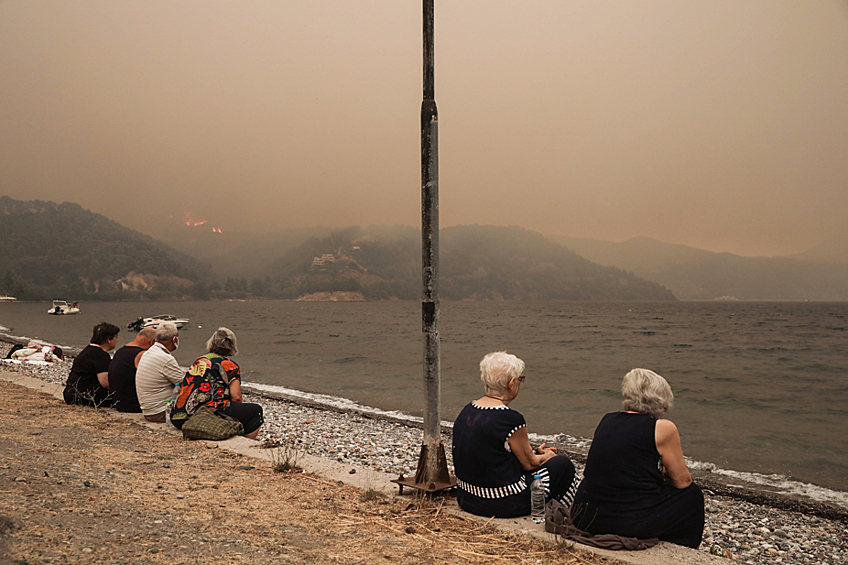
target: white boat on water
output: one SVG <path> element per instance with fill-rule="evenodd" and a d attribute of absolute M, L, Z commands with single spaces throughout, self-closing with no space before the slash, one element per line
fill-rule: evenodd
<path fill-rule="evenodd" d="M 145 328 L 158 328 L 159 324 L 167 322 L 173 322 L 179 330 L 184 327 L 190 322 L 189 318 L 181 318 L 171 315 L 156 315 L 158 316 L 146 317 L 141 317 L 127 325 L 128 329 L 135 331 L 139 331 Z"/>
<path fill-rule="evenodd" d="M 9 296 L 0 296 L 0 302 L 13 302 L 17 300 L 15 297 Z"/>
<path fill-rule="evenodd" d="M 80 313 L 79 305 L 76 301 L 70 306 L 65 300 L 53 300 L 51 308 L 47 312 L 48 314 L 55 315 L 71 315 Z"/>

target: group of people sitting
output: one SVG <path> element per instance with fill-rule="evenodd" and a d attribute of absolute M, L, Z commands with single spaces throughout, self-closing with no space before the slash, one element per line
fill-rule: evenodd
<path fill-rule="evenodd" d="M 510 517 L 530 514 L 530 487 L 534 474 L 542 477 L 547 500 L 555 499 L 569 509 L 574 527 L 592 535 L 607 534 L 643 540 L 654 538 L 693 548 L 700 546 L 704 524 L 704 501 L 702 491 L 692 480 L 684 459 L 678 430 L 672 422 L 661 417 L 672 406 L 673 394 L 665 378 L 648 369 L 634 369 L 625 375 L 622 384 L 623 410 L 605 415 L 596 429 L 581 482 L 570 459 L 543 445 L 534 448 L 530 442 L 524 417 L 508 406 L 517 396 L 524 381 L 525 362 L 505 352 L 495 352 L 485 356 L 479 365 L 486 395 L 465 406 L 454 423 L 452 451 L 458 489 L 457 502 L 464 511 L 483 516 Z"/>
<path fill-rule="evenodd" d="M 569 509 L 574 526 L 590 534 L 610 534 L 641 539 L 656 538 L 697 549 L 701 541 L 704 523 L 704 500 L 701 490 L 692 480 L 684 459 L 677 427 L 662 416 L 672 406 L 673 394 L 665 378 L 648 369 L 635 369 L 625 374 L 622 385 L 623 410 L 605 415 L 597 427 L 581 481 L 570 458 L 546 446 L 532 447 L 523 415 L 509 407 L 525 381 L 523 360 L 505 352 L 487 354 L 479 365 L 486 394 L 465 406 L 454 423 L 452 452 L 458 487 L 457 502 L 464 511 L 483 516 L 510 517 L 530 514 L 530 488 L 534 475 L 541 476 L 547 500 L 555 499 Z M 179 347 L 179 331 L 173 323 L 163 323 L 156 329 L 145 329 L 110 358 L 109 352 L 117 347 L 119 327 L 105 322 L 95 325 L 91 342 L 74 360 L 64 393 L 66 403 L 114 407 L 121 412 L 141 412 L 149 422 L 170 422 L 179 429 L 202 405 L 221 412 L 243 423 L 245 437 L 255 439 L 264 420 L 261 405 L 242 402 L 240 369 L 230 358 L 237 354 L 236 335 L 227 328 L 218 328 L 207 342 L 207 352 L 187 368 L 180 367 L 172 353 Z"/>
<path fill-rule="evenodd" d="M 155 328 L 142 329 L 135 338 L 110 356 L 109 352 L 117 348 L 119 327 L 103 321 L 94 327 L 91 341 L 74 360 L 63 394 L 66 403 L 100 407 L 113 407 L 121 412 L 142 413 L 145 419 L 152 422 L 164 423 L 168 420 L 179 429 L 203 405 L 242 423 L 245 437 L 255 439 L 263 422 L 263 413 L 261 405 L 242 402 L 240 368 L 231 358 L 238 353 L 235 334 L 227 328 L 219 327 L 206 343 L 207 353 L 196 359 L 189 369 L 181 367 L 173 355 L 179 344 L 179 331 L 174 323 L 164 323 Z"/>

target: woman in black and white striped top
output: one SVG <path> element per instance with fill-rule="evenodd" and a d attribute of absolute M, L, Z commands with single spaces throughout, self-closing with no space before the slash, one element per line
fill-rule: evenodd
<path fill-rule="evenodd" d="M 466 405 L 454 423 L 453 438 L 453 460 L 457 478 L 459 507 L 471 513 L 484 516 L 510 517 L 530 514 L 530 486 L 534 474 L 539 474 L 545 486 L 547 499 L 556 499 L 570 506 L 578 481 L 574 466 L 566 455 L 557 455 L 553 449 L 540 446 L 534 449 L 530 443 L 524 417 L 507 405 L 517 396 L 524 379 L 524 361 L 503 351 L 487 354 L 480 364 L 481 376 L 486 392 L 484 396 Z"/>

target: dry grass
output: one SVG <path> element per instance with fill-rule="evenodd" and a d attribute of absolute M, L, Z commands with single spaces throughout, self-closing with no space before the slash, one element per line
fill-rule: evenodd
<path fill-rule="evenodd" d="M 392 533 L 410 546 L 407 555 L 416 554 L 422 560 L 426 554 L 430 559 L 425 562 L 457 563 L 461 559 L 464 563 L 479 564 L 496 562 L 513 563 L 600 563 L 596 557 L 574 552 L 570 544 L 541 542 L 531 537 L 500 531 L 485 523 L 451 513 L 443 512 L 442 502 L 426 502 L 421 506 L 403 501 L 397 501 L 382 509 L 370 508 L 353 515 L 341 514 L 336 524 L 342 533 L 360 531 L 369 531 L 377 534 L 382 530 Z M 369 549 L 365 542 L 360 556 L 364 558 Z"/>
<path fill-rule="evenodd" d="M 279 473 L 288 473 L 302 471 L 298 465 L 303 453 L 294 446 L 293 443 L 284 443 L 275 445 L 271 454 L 271 467 L 274 472 Z"/>

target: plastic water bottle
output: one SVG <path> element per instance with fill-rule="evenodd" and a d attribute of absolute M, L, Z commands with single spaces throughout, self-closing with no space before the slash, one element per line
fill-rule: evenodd
<path fill-rule="evenodd" d="M 544 485 L 541 479 L 541 475 L 534 475 L 530 488 L 531 492 L 531 518 L 534 523 L 543 523 L 545 519 L 545 490 Z"/>

